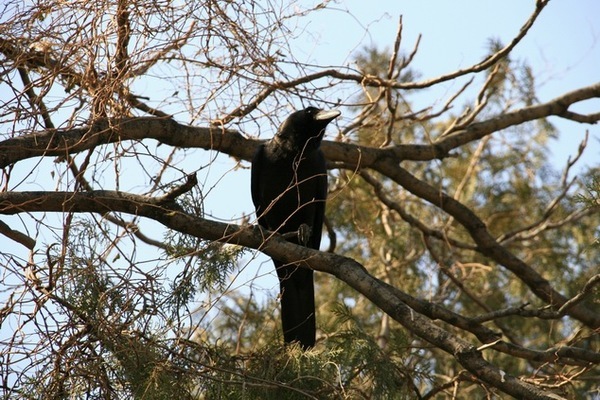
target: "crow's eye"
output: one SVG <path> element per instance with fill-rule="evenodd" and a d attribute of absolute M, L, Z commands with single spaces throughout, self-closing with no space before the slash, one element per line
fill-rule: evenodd
<path fill-rule="evenodd" d="M 309 107 L 304 110 L 307 116 L 313 116 L 319 110 L 314 107 Z"/>

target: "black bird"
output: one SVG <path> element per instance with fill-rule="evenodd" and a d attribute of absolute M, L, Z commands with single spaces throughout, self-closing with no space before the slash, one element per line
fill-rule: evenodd
<path fill-rule="evenodd" d="M 338 110 L 323 110 L 313 107 L 292 113 L 281 126 L 273 138 L 259 147 L 252 161 L 251 184 L 252 197 L 259 223 L 262 227 L 282 234 L 291 233 L 289 241 L 315 249 L 319 249 L 321 237 L 327 191 L 327 179 L 326 162 L 320 146 L 327 124 L 340 115 Z M 314 346 L 316 329 L 314 295 L 313 271 L 298 264 L 287 264 L 277 260 L 273 260 L 280 283 L 282 328 L 285 343 L 299 342 L 304 349 Z"/>

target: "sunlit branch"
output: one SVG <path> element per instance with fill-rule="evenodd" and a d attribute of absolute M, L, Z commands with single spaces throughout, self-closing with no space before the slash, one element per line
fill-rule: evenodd
<path fill-rule="evenodd" d="M 329 253 L 320 252 L 290 243 L 275 235 L 269 235 L 267 241 L 261 230 L 229 224 L 225 224 L 187 215 L 174 203 L 150 197 L 110 191 L 97 191 L 80 193 L 62 192 L 16 192 L 0 193 L 0 214 L 10 214 L 43 210 L 61 212 L 67 211 L 71 212 L 102 213 L 111 211 L 124 212 L 153 219 L 173 229 L 207 239 L 239 244 L 261 250 L 272 256 L 287 262 L 305 262 L 314 269 L 332 274 L 363 294 L 411 332 L 451 354 L 468 370 L 482 380 L 497 387 L 516 397 L 536 395 L 540 398 L 552 398 L 533 386 L 525 384 L 485 361 L 478 350 L 462 339 L 435 325 L 427 318 L 412 309 L 397 296 L 403 292 L 374 278 L 359 264 L 348 258 Z"/>
<path fill-rule="evenodd" d="M 80 152 L 98 145 L 124 140 L 154 139 L 162 143 L 175 146 L 203 148 L 207 150 L 218 150 L 240 159 L 250 160 L 259 141 L 244 138 L 238 131 L 216 127 L 194 127 L 181 124 L 167 118 L 125 118 L 118 120 L 101 120 L 92 126 L 62 130 L 49 130 L 9 139 L 0 142 L 0 169 L 23 159 L 39 156 L 62 156 L 68 153 Z M 345 143 L 324 142 L 322 147 L 329 161 L 341 161 L 371 169 L 375 163 L 383 159 L 426 161 L 449 156 L 452 150 L 506 128 L 553 115 L 561 116 L 570 105 L 588 99 L 600 97 L 600 82 L 596 84 L 572 91 L 543 104 L 527 107 L 500 115 L 487 120 L 471 124 L 465 128 L 447 136 L 432 144 L 397 145 L 385 148 L 376 148 Z"/>
<path fill-rule="evenodd" d="M 443 210 L 453 217 L 466 228 L 472 238 L 477 245 L 477 251 L 503 265 L 521 279 L 532 291 L 538 297 L 554 307 L 561 307 L 567 300 L 564 296 L 553 289 L 549 281 L 545 279 L 533 268 L 498 243 L 490 233 L 481 219 L 471 210 L 445 193 L 418 179 L 407 171 L 389 160 L 383 160 L 374 165 L 374 169 L 387 176 L 413 194 L 427 201 Z M 591 310 L 582 308 L 576 311 L 576 307 L 569 310 L 571 315 L 593 328 L 600 326 L 600 314 L 592 312 Z"/>

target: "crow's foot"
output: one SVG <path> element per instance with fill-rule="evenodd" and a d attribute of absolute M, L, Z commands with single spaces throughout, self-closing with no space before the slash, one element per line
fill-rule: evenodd
<path fill-rule="evenodd" d="M 311 227 L 306 224 L 302 223 L 298 228 L 297 235 L 299 244 L 303 246 L 307 246 L 312 235 L 312 231 Z"/>

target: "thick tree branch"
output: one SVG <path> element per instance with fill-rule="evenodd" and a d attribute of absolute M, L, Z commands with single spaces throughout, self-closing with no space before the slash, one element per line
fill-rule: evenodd
<path fill-rule="evenodd" d="M 547 280 L 527 264 L 498 243 L 488 230 L 484 222 L 471 210 L 442 191 L 431 186 L 425 182 L 418 179 L 403 168 L 399 167 L 393 160 L 382 160 L 372 167 L 390 178 L 410 192 L 445 211 L 463 225 L 477 245 L 477 250 L 486 256 L 507 268 L 522 280 L 532 291 L 535 295 L 555 308 L 560 308 L 567 300 L 563 295 L 555 291 Z M 569 310 L 569 314 L 594 329 L 600 327 L 600 314 L 584 307 L 575 306 Z"/>
<path fill-rule="evenodd" d="M 130 66 L 128 50 L 129 42 L 131 38 L 130 13 L 128 10 L 128 0 L 119 0 L 117 4 L 116 23 L 117 21 L 117 37 L 115 61 L 115 66 L 118 77 L 123 78 L 127 76 Z"/>
<path fill-rule="evenodd" d="M 506 267 L 522 279 L 537 296 L 556 307 L 560 307 L 567 299 L 552 289 L 549 283 L 530 267 L 499 244 L 490 234 L 483 223 L 474 213 L 459 202 L 421 181 L 399 166 L 398 162 L 405 159 L 422 160 L 443 157 L 456 147 L 510 126 L 552 115 L 562 115 L 571 104 L 590 98 L 600 97 L 600 83 L 567 93 L 545 104 L 528 107 L 484 121 L 472 124 L 463 130 L 443 138 L 435 145 L 403 145 L 385 149 L 379 149 L 340 143 L 325 142 L 323 148 L 330 161 L 341 162 L 350 167 L 370 167 L 388 176 L 414 194 L 441 208 L 459 221 L 469 232 L 482 253 Z M 5 167 L 24 159 L 36 156 L 59 156 L 84 151 L 100 144 L 126 140 L 140 140 L 151 138 L 172 146 L 195 147 L 220 151 L 242 159 L 250 159 L 259 142 L 243 138 L 238 132 L 215 128 L 196 128 L 180 124 L 168 118 L 131 118 L 114 121 L 102 120 L 91 127 L 66 130 L 51 130 L 10 139 L 0 142 L 0 167 Z M 600 326 L 600 316 L 577 306 L 569 310 L 570 314 L 592 327 Z"/>
<path fill-rule="evenodd" d="M 548 102 L 519 109 L 511 112 L 505 113 L 489 119 L 471 124 L 464 129 L 457 131 L 450 135 L 444 137 L 435 144 L 440 154 L 448 154 L 451 150 L 473 141 L 478 140 L 494 132 L 498 131 L 527 122 L 552 116 L 558 116 L 570 119 L 568 109 L 571 105 L 581 101 L 600 97 L 600 81 L 598 83 L 566 93 Z M 600 113 L 596 113 L 588 116 L 587 123 L 596 123 L 600 118 Z"/>
<path fill-rule="evenodd" d="M 203 148 L 207 150 L 217 150 L 241 159 L 250 160 L 260 141 L 245 138 L 237 131 L 214 126 L 208 127 L 194 127 L 181 124 L 169 118 L 141 117 L 143 118 L 125 118 L 118 120 L 102 120 L 91 126 L 62 130 L 49 130 L 0 141 L 0 169 L 27 158 L 39 156 L 61 156 L 86 150 L 98 145 L 125 140 L 153 139 L 172 146 Z M 578 89 L 539 105 L 527 107 L 483 121 L 471 124 L 464 129 L 444 137 L 434 144 L 421 145 L 417 144 L 398 145 L 386 148 L 375 148 L 344 143 L 324 142 L 322 147 L 329 161 L 368 168 L 383 158 L 391 158 L 398 162 L 403 160 L 424 161 L 445 158 L 456 148 L 506 128 L 553 115 L 560 116 L 564 114 L 570 105 L 587 99 L 600 98 L 600 82 L 593 85 Z"/>
<path fill-rule="evenodd" d="M 86 127 L 63 130 L 50 130 L 34 134 L 17 137 L 0 142 L 0 169 L 9 165 L 28 158 L 42 156 L 65 156 L 69 154 L 78 153 L 102 144 L 114 143 L 119 141 L 153 139 L 165 144 L 182 147 L 196 147 L 224 152 L 238 158 L 251 159 L 253 152 L 259 141 L 247 141 L 237 131 L 225 130 L 215 127 L 206 128 L 189 126 L 180 124 L 169 118 L 142 117 L 116 120 L 101 120 L 90 127 Z"/>
<path fill-rule="evenodd" d="M 35 247 L 36 241 L 32 238 L 21 232 L 11 229 L 9 225 L 0 220 L 0 234 L 1 234 L 21 244 L 27 248 L 31 250 Z"/>
<path fill-rule="evenodd" d="M 138 195 L 109 191 L 84 192 L 83 193 L 61 192 L 6 192 L 0 194 L 0 214 L 14 214 L 34 211 L 91 213 L 124 212 L 153 219 L 177 231 L 206 239 L 232 243 L 258 249 L 275 258 L 288 262 L 304 262 L 313 269 L 334 275 L 362 294 L 411 332 L 454 356 L 460 364 L 480 379 L 517 398 L 540 399 L 553 399 L 551 394 L 505 373 L 495 366 L 484 360 L 480 351 L 469 343 L 432 323 L 428 318 L 410 308 L 406 303 L 399 299 L 397 290 L 373 277 L 364 267 L 351 259 L 298 246 L 284 240 L 278 235 L 264 236 L 264 230 L 215 222 L 186 214 L 174 202 Z"/>
<path fill-rule="evenodd" d="M 399 166 L 398 162 L 405 159 L 422 160 L 443 157 L 456 147 L 481 138 L 498 130 L 529 121 L 553 115 L 562 115 L 571 104 L 590 98 L 600 97 L 600 83 L 569 92 L 545 104 L 528 107 L 471 125 L 464 129 L 442 139 L 434 145 L 402 145 L 384 149 L 329 142 L 324 143 L 323 148 L 329 160 L 353 167 L 372 168 L 391 178 L 411 192 L 448 212 L 467 229 L 483 254 L 503 265 L 522 279 L 537 296 L 556 307 L 560 307 L 567 299 L 553 290 L 548 281 L 498 243 L 490 234 L 481 220 L 470 210 L 459 202 L 421 181 Z M 90 127 L 67 130 L 50 130 L 35 134 L 13 138 L 0 142 L 0 167 L 5 167 L 24 159 L 36 156 L 63 156 L 67 154 L 80 152 L 101 144 L 127 140 L 141 140 L 151 138 L 172 146 L 195 147 L 220 151 L 242 159 L 249 160 L 259 142 L 244 138 L 238 132 L 216 128 L 196 128 L 180 124 L 171 119 L 150 117 L 116 120 L 103 120 Z M 570 309 L 569 313 L 593 328 L 600 326 L 600 316 L 578 306 Z"/>

